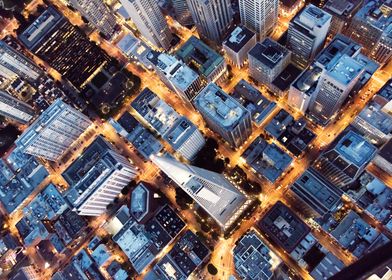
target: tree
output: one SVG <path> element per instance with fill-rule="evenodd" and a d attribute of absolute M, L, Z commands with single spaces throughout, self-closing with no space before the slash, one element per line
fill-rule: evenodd
<path fill-rule="evenodd" d="M 207 268 L 208 272 L 212 275 L 217 275 L 218 271 L 218 269 L 211 263 L 210 262 L 207 266 Z"/>

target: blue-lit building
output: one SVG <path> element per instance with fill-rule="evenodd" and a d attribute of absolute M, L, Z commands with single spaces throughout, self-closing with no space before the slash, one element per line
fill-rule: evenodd
<path fill-rule="evenodd" d="M 292 162 L 292 158 L 278 147 L 274 144 L 269 144 L 264 140 L 260 137 L 257 137 L 245 151 L 241 156 L 249 166 L 253 172 L 265 178 L 271 182 L 275 182 L 289 166 Z"/>
<path fill-rule="evenodd" d="M 207 87 L 203 89 L 195 99 L 194 104 L 196 108 L 201 114 L 208 125 L 213 131 L 217 133 L 234 148 L 239 148 L 248 138 L 252 134 L 251 113 L 234 98 L 226 93 L 214 83 L 210 83 Z"/>
<path fill-rule="evenodd" d="M 365 168 L 367 164 L 371 161 L 376 154 L 377 149 L 363 137 L 351 130 L 349 130 L 342 133 L 334 143 L 324 152 L 320 156 L 313 165 L 315 169 L 329 181 L 337 187 L 342 188 L 355 181 Z"/>
<path fill-rule="evenodd" d="M 142 156 L 147 160 L 150 156 L 150 155 L 159 153 L 163 149 L 163 145 L 158 141 L 152 133 L 151 133 L 141 124 L 128 112 L 126 112 L 116 121 L 110 118 L 109 122 L 119 134 L 132 144 Z"/>

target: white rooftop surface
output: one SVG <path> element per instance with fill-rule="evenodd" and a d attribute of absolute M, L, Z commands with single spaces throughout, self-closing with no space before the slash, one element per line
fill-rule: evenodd
<path fill-rule="evenodd" d="M 130 55 L 135 47 L 139 44 L 140 40 L 136 38 L 130 34 L 128 34 L 122 38 L 117 44 L 117 47 L 120 48 L 121 51 L 128 55 Z"/>
<path fill-rule="evenodd" d="M 326 22 L 330 20 L 332 16 L 324 11 L 311 4 L 310 4 L 303 10 L 297 18 L 295 18 L 295 21 L 298 22 L 312 30 L 316 26 L 320 26 L 319 27 L 323 26 Z"/>
<path fill-rule="evenodd" d="M 348 84 L 360 74 L 364 68 L 363 65 L 362 65 L 353 58 L 345 54 L 340 58 L 337 62 L 329 71 L 329 75 L 331 76 L 339 82 L 344 85 Z"/>
<path fill-rule="evenodd" d="M 194 81 L 198 79 L 198 74 L 189 67 L 184 63 L 173 56 L 163 53 L 158 56 L 158 67 L 164 72 L 166 77 L 179 89 L 184 92 Z"/>
<path fill-rule="evenodd" d="M 226 225 L 236 212 L 246 201 L 246 197 L 241 193 L 228 181 L 220 174 L 192 166 L 186 165 L 173 159 L 153 155 L 149 158 L 178 185 L 185 191 L 222 226 Z"/>
<path fill-rule="evenodd" d="M 210 83 L 205 89 L 203 89 L 197 97 L 195 102 L 198 103 L 200 108 L 209 114 L 209 116 L 222 126 L 225 127 L 230 127 L 235 125 L 243 116 L 246 113 L 245 110 L 240 103 L 221 89 L 214 83 Z"/>

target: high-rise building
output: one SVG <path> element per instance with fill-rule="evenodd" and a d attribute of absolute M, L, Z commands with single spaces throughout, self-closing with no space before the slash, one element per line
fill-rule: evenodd
<path fill-rule="evenodd" d="M 376 94 L 371 102 L 369 102 L 361 112 L 357 115 L 352 123 L 353 126 L 372 143 L 377 145 L 381 145 L 385 143 L 392 138 L 392 115 L 387 112 L 383 111 L 383 106 L 385 101 Z"/>
<path fill-rule="evenodd" d="M 377 149 L 364 138 L 352 130 L 348 130 L 341 135 L 334 144 L 321 154 L 314 164 L 314 169 L 335 186 L 342 188 L 354 182 L 364 170 L 366 166 L 373 158 L 376 155 Z"/>
<path fill-rule="evenodd" d="M 239 0 L 239 7 L 242 26 L 243 25 L 246 27 L 255 32 L 260 40 L 264 39 L 267 36 L 272 33 L 277 23 L 278 17 L 278 12 L 279 0 Z"/>
<path fill-rule="evenodd" d="M 183 61 L 200 75 L 204 81 L 209 82 L 215 82 L 219 80 L 223 75 L 226 71 L 226 63 L 223 57 L 200 40 L 194 36 L 191 36 L 181 47 L 176 53 L 176 56 Z"/>
<path fill-rule="evenodd" d="M 77 89 L 81 89 L 86 82 L 101 66 L 110 61 L 110 59 L 105 52 L 94 43 L 89 41 L 85 34 L 78 28 L 72 25 L 67 19 L 50 5 L 46 10 L 35 19 L 30 24 L 19 36 L 20 41 L 31 51 L 60 73 L 63 77 L 69 80 Z"/>
<path fill-rule="evenodd" d="M 371 54 L 371 57 L 378 62 L 383 65 L 389 62 L 389 61 L 392 56 L 392 22 L 385 30 L 382 34 L 380 39 L 377 43 Z"/>
<path fill-rule="evenodd" d="M 25 153 L 44 158 L 53 161 L 59 159 L 62 155 L 70 146 L 92 123 L 88 117 L 65 103 L 60 99 L 58 99 L 40 115 L 24 132 L 14 143 Z"/>
<path fill-rule="evenodd" d="M 175 16 L 175 18 L 181 25 L 186 26 L 190 26 L 194 24 L 194 22 L 188 4 L 186 0 L 172 0 L 172 5 L 174 10 Z"/>
<path fill-rule="evenodd" d="M 8 279 L 12 280 L 37 280 L 42 279 L 41 275 L 39 274 L 35 268 L 31 265 L 27 266 L 25 266 L 20 268 L 17 272 L 17 273 Z"/>
<path fill-rule="evenodd" d="M 35 112 L 33 108 L 25 102 L 21 101 L 7 93 L 1 90 L 0 91 L 0 115 L 13 119 L 24 124 L 29 122 L 34 116 Z"/>
<path fill-rule="evenodd" d="M 205 84 L 199 75 L 182 61 L 178 59 L 174 56 L 164 53 L 158 53 L 150 52 L 148 57 L 155 67 L 158 74 L 161 78 L 164 83 L 171 89 L 177 93 L 183 100 L 187 102 L 191 102 L 194 98 L 201 90 Z"/>
<path fill-rule="evenodd" d="M 104 35 L 106 39 L 109 39 L 115 34 L 117 27 L 116 19 L 114 14 L 102 0 L 69 0 L 70 5 L 71 5 L 76 9 L 96 28 Z"/>
<path fill-rule="evenodd" d="M 110 144 L 104 140 L 102 136 L 98 136 L 87 148 L 80 157 L 76 160 L 61 174 L 70 186 L 65 195 L 67 199 L 79 215 L 92 216 L 98 216 L 106 211 L 106 208 L 129 182 L 136 177 L 137 173 L 136 169 L 126 158 L 114 151 Z"/>
<path fill-rule="evenodd" d="M 187 165 L 167 157 L 161 157 L 152 155 L 151 159 L 159 168 L 181 188 L 202 208 L 220 225 L 222 229 L 227 229 L 238 217 L 247 203 L 247 198 L 222 175 L 217 173 L 193 166 Z"/>
<path fill-rule="evenodd" d="M 360 53 L 361 47 L 352 40 L 345 36 L 338 34 L 334 38 L 319 54 L 311 65 L 297 77 L 297 78 L 290 86 L 288 97 L 288 104 L 292 107 L 304 113 L 305 113 L 311 108 L 316 96 L 319 89 L 320 78 L 323 73 L 334 66 L 341 56 L 346 55 L 354 59 L 365 67 L 365 73 L 369 74 L 369 78 L 372 74 L 371 70 L 370 73 L 366 66 L 369 60 Z"/>
<path fill-rule="evenodd" d="M 37 67 L 34 62 L 29 59 L 11 47 L 6 44 L 5 42 L 0 40 L 0 75 L 8 79 L 13 78 L 19 77 L 29 82 L 33 82 L 37 80 L 39 76 L 43 73 L 42 70 Z"/>
<path fill-rule="evenodd" d="M 328 34 L 328 37 L 331 38 L 335 37 L 338 33 L 344 33 L 347 27 L 350 23 L 352 18 L 359 9 L 363 3 L 363 0 L 328 0 L 324 6 L 323 10 L 330 14 L 332 18 Z"/>
<path fill-rule="evenodd" d="M 191 12 L 197 30 L 201 38 L 220 44 L 222 40 L 226 34 L 231 24 L 232 20 L 233 13 L 230 0 L 186 0 L 189 8 Z"/>
<path fill-rule="evenodd" d="M 223 43 L 223 47 L 229 59 L 239 68 L 243 66 L 246 61 L 248 57 L 248 53 L 255 45 L 257 41 L 256 34 L 245 27 L 241 26 L 237 26 L 228 36 Z"/>
<path fill-rule="evenodd" d="M 170 49 L 172 38 L 173 38 L 167 23 L 158 5 L 158 1 L 136 0 L 121 0 L 122 4 L 142 36 L 150 43 L 157 48 L 161 48 L 166 50 Z"/>
<path fill-rule="evenodd" d="M 252 78 L 261 83 L 264 83 L 268 85 L 272 83 L 277 76 L 285 69 L 290 62 L 291 52 L 283 46 L 277 42 L 269 38 L 265 38 L 261 43 L 257 43 L 248 53 L 249 67 L 249 74 Z"/>
<path fill-rule="evenodd" d="M 316 55 L 322 48 L 328 33 L 332 17 L 331 15 L 311 4 L 310 4 L 305 8 L 289 23 L 287 42 L 287 47 L 292 53 L 292 61 L 301 68 L 305 68 L 310 62 L 312 62 Z"/>
<path fill-rule="evenodd" d="M 392 21 L 392 0 L 374 0 L 366 3 L 355 15 L 346 31 L 346 35 L 363 46 L 362 52 L 366 55 L 371 55 L 373 50 L 378 62 L 383 63 L 387 61 L 391 57 L 392 53 L 390 44 L 391 40 L 390 37 Z M 380 54 L 376 55 L 377 51 L 383 53 L 382 48 L 389 49 L 387 57 Z"/>
<path fill-rule="evenodd" d="M 328 65 L 321 73 L 319 82 L 312 97 L 312 102 L 309 113 L 310 117 L 320 124 L 324 125 L 328 124 L 341 107 L 351 91 L 361 77 L 365 67 L 353 58 L 345 54 L 344 56 L 334 58 L 334 62 Z"/>
<path fill-rule="evenodd" d="M 226 93 L 214 83 L 210 83 L 207 87 L 203 89 L 195 99 L 194 104 L 198 111 L 199 111 L 210 128 L 217 133 L 233 147 L 238 148 L 245 142 L 252 133 L 251 116 L 250 112 L 244 107 L 234 98 Z"/>
<path fill-rule="evenodd" d="M 193 159 L 203 146 L 205 143 L 204 137 L 194 124 L 185 117 L 180 115 L 169 105 L 148 88 L 145 88 L 132 103 L 131 105 L 135 110 L 149 126 L 166 140 L 178 154 L 189 160 Z"/>

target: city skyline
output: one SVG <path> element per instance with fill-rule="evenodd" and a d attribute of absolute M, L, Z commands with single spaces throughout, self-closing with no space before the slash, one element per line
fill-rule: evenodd
<path fill-rule="evenodd" d="M 23 0 L 16 2 L 4 0 L 0 7 L 0 279 L 22 280 L 70 280 L 74 279 L 123 280 L 192 280 L 326 279 L 349 280 L 389 279 L 392 275 L 390 251 L 392 244 L 392 0 L 292 0 L 161 0 Z"/>

